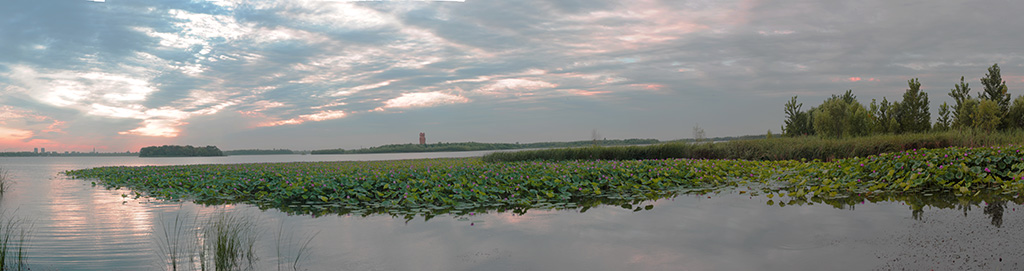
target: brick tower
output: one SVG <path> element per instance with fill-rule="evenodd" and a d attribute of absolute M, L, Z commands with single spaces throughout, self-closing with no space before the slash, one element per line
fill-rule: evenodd
<path fill-rule="evenodd" d="M 419 144 L 421 145 L 425 145 L 426 143 L 425 133 L 421 132 L 419 135 Z"/>

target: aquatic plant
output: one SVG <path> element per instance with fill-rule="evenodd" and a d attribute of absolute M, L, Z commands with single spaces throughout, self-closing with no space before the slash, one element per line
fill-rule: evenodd
<path fill-rule="evenodd" d="M 9 178 L 9 173 L 6 169 L 0 168 L 0 196 L 1 196 L 7 191 L 11 188 L 13 182 Z"/>
<path fill-rule="evenodd" d="M 292 270 L 301 270 L 301 262 L 309 257 L 312 248 L 310 245 L 311 243 L 318 233 L 309 235 L 303 239 L 299 239 L 296 243 L 294 232 L 290 231 L 285 236 L 285 227 L 282 221 L 278 228 L 278 232 L 276 237 L 277 247 L 276 245 L 277 263 L 278 261 L 277 270 L 281 271 L 284 264 L 289 264 Z M 283 260 L 289 260 L 286 262 Z M 294 254 L 289 254 L 290 252 Z"/>
<path fill-rule="evenodd" d="M 919 149 L 846 159 L 801 161 L 696 160 L 690 159 L 534 161 L 488 163 L 475 158 L 387 161 L 284 163 L 132 167 L 107 167 L 69 171 L 64 174 L 79 178 L 92 178 L 108 188 L 130 187 L 136 196 L 148 196 L 163 199 L 190 199 L 202 203 L 249 202 L 264 208 L 355 210 L 359 213 L 434 214 L 448 210 L 467 210 L 479 207 L 514 210 L 549 204 L 564 204 L 611 198 L 627 200 L 655 199 L 690 191 L 703 191 L 742 186 L 761 186 L 769 196 L 780 193 L 802 197 L 841 197 L 859 193 L 936 192 L 974 193 L 982 189 L 1015 192 L 1024 191 L 1024 155 L 1020 146 L 1008 147 Z"/>
<path fill-rule="evenodd" d="M 242 216 L 221 212 L 211 216 L 206 220 L 200 233 L 199 248 L 199 257 L 202 270 L 209 270 L 211 262 L 214 270 L 220 271 L 233 270 L 255 270 L 255 264 L 258 259 L 255 250 L 259 233 L 256 220 L 248 216 Z"/>
<path fill-rule="evenodd" d="M 168 270 L 174 271 L 181 270 L 192 270 L 194 266 L 198 246 L 197 245 L 198 238 L 194 231 L 197 226 L 195 225 L 196 217 L 189 217 L 181 213 L 176 213 L 173 221 L 164 221 L 161 217 L 159 227 L 159 231 L 154 229 L 159 255 L 164 264 L 162 267 Z"/>
<path fill-rule="evenodd" d="M 13 214 L 9 215 L 0 209 L 0 270 L 29 270 L 25 259 L 27 252 L 29 234 L 32 228 L 32 223 L 27 222 L 25 219 L 19 218 Z"/>

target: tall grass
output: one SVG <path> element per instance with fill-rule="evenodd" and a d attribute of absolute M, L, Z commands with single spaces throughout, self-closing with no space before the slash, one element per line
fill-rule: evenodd
<path fill-rule="evenodd" d="M 257 254 L 258 242 L 262 233 L 259 229 L 257 217 L 219 212 L 205 218 L 193 217 L 180 213 L 176 214 L 173 220 L 162 222 L 159 229 L 154 229 L 163 269 L 176 271 L 181 270 L 214 270 L 218 271 L 235 270 L 260 270 L 257 265 L 259 258 Z M 289 264 L 293 270 L 299 270 L 302 262 L 308 258 L 312 249 L 310 245 L 315 235 L 298 239 L 290 231 L 286 236 L 283 223 L 277 234 L 278 271 L 284 266 Z"/>
<path fill-rule="evenodd" d="M 9 178 L 9 173 L 6 169 L 0 168 L 0 196 L 1 196 L 7 191 L 11 188 L 13 182 Z"/>
<path fill-rule="evenodd" d="M 310 252 L 312 248 L 310 244 L 317 234 L 311 235 L 303 239 L 298 239 L 300 242 L 295 242 L 295 237 L 292 231 L 285 235 L 284 226 L 283 222 L 278 228 L 276 252 L 277 252 L 278 263 L 277 270 L 281 271 L 284 264 L 289 264 L 294 271 L 301 270 L 301 262 L 309 257 Z M 294 253 L 290 255 L 285 255 L 289 252 Z M 289 260 L 286 262 L 283 260 Z"/>
<path fill-rule="evenodd" d="M 200 257 L 203 270 L 208 270 L 208 263 L 212 262 L 214 269 L 218 271 L 231 270 L 255 270 L 255 264 L 258 259 L 255 249 L 259 234 L 256 220 L 248 216 L 240 216 L 227 213 L 219 213 L 210 217 L 205 224 L 205 228 L 202 232 Z"/>
<path fill-rule="evenodd" d="M 828 139 L 812 136 L 728 141 L 717 143 L 672 143 L 641 146 L 597 147 L 553 149 L 513 152 L 497 152 L 484 156 L 483 160 L 488 162 L 542 160 L 623 160 L 681 158 L 704 159 L 782 160 L 829 160 L 924 148 L 973 147 L 1024 143 L 1024 131 L 1018 130 L 1006 132 L 987 133 L 964 131 L 952 131 L 937 133 L 905 134 L 899 135 L 883 135 L 838 139 Z"/>
<path fill-rule="evenodd" d="M 0 210 L 0 270 L 29 270 L 25 261 L 27 250 L 29 234 L 32 228 L 32 224 L 23 219 L 17 217 L 13 215 L 7 215 L 4 211 Z"/>
<path fill-rule="evenodd" d="M 197 243 L 198 239 L 193 231 L 196 227 L 195 222 L 197 218 L 191 218 L 181 213 L 177 213 L 173 221 L 160 223 L 160 234 L 155 234 L 157 238 L 159 256 L 165 265 L 164 269 L 173 271 L 182 270 L 191 270 L 196 264 Z"/>

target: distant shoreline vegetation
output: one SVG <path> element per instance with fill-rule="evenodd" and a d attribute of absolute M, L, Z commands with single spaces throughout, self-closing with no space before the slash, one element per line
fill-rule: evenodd
<path fill-rule="evenodd" d="M 139 152 L 116 152 L 110 153 L 88 152 L 58 152 L 54 151 L 48 152 L 35 152 L 24 151 L 20 152 L 0 152 L 0 157 L 94 157 L 99 156 L 103 157 L 124 156 L 138 156 Z"/>
<path fill-rule="evenodd" d="M 660 143 L 658 139 L 617 139 L 615 140 L 589 140 L 566 142 L 550 142 L 528 143 L 523 144 L 515 143 L 489 143 L 467 142 L 452 143 L 420 144 L 392 144 L 368 148 L 348 150 L 340 149 L 314 150 L 310 154 L 355 154 L 380 153 L 434 152 L 474 151 L 491 150 L 527 149 L 532 148 L 552 148 L 579 147 L 597 145 L 605 146 L 655 144 Z"/>
<path fill-rule="evenodd" d="M 139 157 L 188 157 L 211 156 L 226 156 L 220 149 L 215 146 L 198 147 L 194 147 L 190 145 L 183 146 L 175 145 L 165 145 L 161 146 L 151 146 L 142 148 L 139 153 Z"/>
<path fill-rule="evenodd" d="M 265 155 L 286 154 L 294 154 L 298 153 L 288 149 L 273 149 L 269 150 L 259 149 L 245 149 L 241 150 L 234 150 L 224 151 L 224 155 Z"/>

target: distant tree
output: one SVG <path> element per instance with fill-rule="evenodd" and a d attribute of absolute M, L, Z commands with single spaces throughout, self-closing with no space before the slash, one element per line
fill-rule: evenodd
<path fill-rule="evenodd" d="M 180 157 L 203 156 L 225 156 L 216 146 L 207 146 L 202 148 L 198 148 L 188 145 L 184 146 L 174 145 L 164 145 L 159 147 L 155 146 L 145 147 L 140 150 L 139 155 L 141 157 Z"/>
<path fill-rule="evenodd" d="M 598 145 L 598 141 L 599 141 L 601 137 L 597 130 L 593 128 L 592 133 L 592 137 L 593 145 L 596 146 Z"/>
<path fill-rule="evenodd" d="M 960 127 L 957 123 L 962 123 L 969 119 L 970 115 L 962 115 L 960 113 L 969 114 L 970 110 L 962 110 L 968 100 L 971 100 L 969 83 L 966 83 L 963 76 L 962 76 L 959 84 L 955 84 L 953 89 L 950 90 L 949 96 L 953 98 L 955 103 L 952 107 L 952 119 L 953 127 Z M 969 120 L 967 127 L 970 127 Z M 966 120 L 959 120 L 964 119 Z"/>
<path fill-rule="evenodd" d="M 950 106 L 945 102 L 940 106 L 938 111 L 939 117 L 932 130 L 941 131 L 945 131 L 950 128 L 952 123 L 950 117 Z"/>
<path fill-rule="evenodd" d="M 695 142 L 700 142 L 705 140 L 705 134 L 704 129 L 699 126 L 699 124 L 698 124 L 693 127 L 693 137 Z"/>
<path fill-rule="evenodd" d="M 981 82 L 984 87 L 984 92 L 979 93 L 980 98 L 996 102 L 1001 112 L 1007 112 L 1009 107 L 1011 98 L 1006 85 L 1006 82 L 1001 79 L 1000 70 L 997 64 L 995 64 L 988 69 L 988 72 L 985 77 L 981 78 Z"/>
<path fill-rule="evenodd" d="M 870 133 L 871 118 L 870 114 L 865 107 L 856 101 L 856 97 L 852 94 L 852 90 L 848 90 L 844 95 L 840 96 L 834 95 L 819 106 L 813 118 L 814 128 L 816 133 L 824 137 L 842 138 L 842 137 L 866 135 Z"/>
<path fill-rule="evenodd" d="M 1008 126 L 1007 128 L 1012 129 L 1017 129 L 1024 128 L 1024 96 L 1019 96 L 1015 98 L 1006 115 Z"/>
<path fill-rule="evenodd" d="M 876 105 L 874 98 L 870 106 L 870 110 L 873 122 L 872 127 L 872 131 L 875 133 L 892 133 L 896 132 L 898 125 L 895 116 L 896 107 L 898 107 L 900 103 L 890 103 L 884 96 L 882 102 Z"/>
<path fill-rule="evenodd" d="M 981 99 L 978 103 L 972 115 L 973 123 L 973 128 L 987 132 L 991 132 L 997 129 L 1001 122 L 1001 116 L 1003 115 L 999 110 L 999 105 L 994 101 L 985 99 Z"/>
<path fill-rule="evenodd" d="M 968 99 L 964 100 L 960 107 L 954 114 L 955 118 L 954 118 L 952 127 L 961 130 L 966 129 L 970 129 L 975 127 L 974 119 L 977 108 L 979 103 L 979 99 Z"/>
<path fill-rule="evenodd" d="M 898 133 L 910 133 L 925 132 L 931 128 L 931 118 L 929 110 L 929 103 L 927 93 L 920 90 L 921 83 L 915 78 L 908 81 L 908 88 L 903 95 L 903 99 L 897 108 L 896 113 L 896 119 L 899 124 L 899 128 Z"/>
<path fill-rule="evenodd" d="M 785 104 L 784 111 L 786 115 L 785 125 L 783 126 L 782 133 L 788 137 L 811 134 L 813 133 L 807 129 L 811 127 L 809 123 L 810 121 L 808 113 L 801 111 L 802 103 L 797 103 L 797 96 L 793 96 L 790 101 Z"/>

